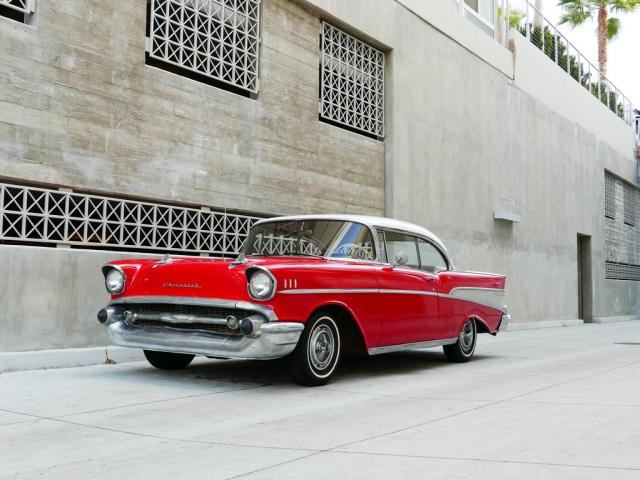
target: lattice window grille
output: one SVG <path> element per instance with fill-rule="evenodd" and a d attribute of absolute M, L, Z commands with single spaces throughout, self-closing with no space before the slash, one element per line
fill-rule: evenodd
<path fill-rule="evenodd" d="M 0 5 L 22 12 L 26 14 L 30 14 L 34 12 L 35 8 L 35 0 L 0 0 Z"/>
<path fill-rule="evenodd" d="M 616 211 L 615 202 L 615 179 L 611 175 L 605 174 L 605 217 L 615 219 L 615 209 Z"/>
<path fill-rule="evenodd" d="M 634 226 L 636 222 L 636 194 L 635 189 L 631 186 L 623 183 L 623 219 L 625 224 L 632 226 Z"/>
<path fill-rule="evenodd" d="M 357 130 L 382 138 L 384 134 L 384 53 L 329 24 L 323 22 L 321 40 L 321 75 L 320 98 L 320 117 Z"/>
<path fill-rule="evenodd" d="M 257 94 L 259 87 L 260 0 L 151 0 L 149 52 L 150 57 L 188 70 Z"/>
<path fill-rule="evenodd" d="M 605 264 L 605 275 L 606 279 L 621 280 L 640 281 L 640 265 L 613 262 L 607 261 Z"/>
<path fill-rule="evenodd" d="M 154 251 L 176 251 L 195 254 L 206 253 L 225 255 L 234 255 L 238 254 L 251 227 L 259 217 L 122 199 L 40 188 L 0 183 L 0 240 L 30 243 L 65 244 L 90 247 L 95 246 L 138 249 Z"/>

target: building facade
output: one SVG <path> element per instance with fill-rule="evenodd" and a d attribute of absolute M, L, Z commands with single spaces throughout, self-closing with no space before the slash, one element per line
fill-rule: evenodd
<path fill-rule="evenodd" d="M 165 254 L 234 256 L 254 219 L 277 214 L 338 212 L 383 215 L 419 223 L 441 236 L 459 269 L 496 271 L 508 275 L 507 298 L 515 323 L 583 319 L 587 321 L 640 315 L 640 195 L 635 183 L 634 132 L 623 112 L 601 102 L 518 32 L 499 34 L 496 10 L 483 2 L 395 0 L 334 2 L 327 0 L 180 0 L 52 2 L 45 0 L 0 0 L 0 263 L 3 273 L 0 283 L 0 350 L 11 351 L 103 345 L 106 341 L 93 316 L 107 302 L 99 267 L 111 258 Z"/>

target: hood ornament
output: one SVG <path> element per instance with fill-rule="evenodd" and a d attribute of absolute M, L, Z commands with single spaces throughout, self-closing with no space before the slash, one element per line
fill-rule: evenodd
<path fill-rule="evenodd" d="M 171 254 L 165 254 L 161 259 L 152 266 L 152 268 L 155 268 L 161 265 L 172 263 L 172 259 L 170 255 Z"/>

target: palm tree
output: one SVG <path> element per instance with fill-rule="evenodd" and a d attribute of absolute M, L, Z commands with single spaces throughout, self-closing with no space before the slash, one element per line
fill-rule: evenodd
<path fill-rule="evenodd" d="M 640 5 L 640 0 L 559 0 L 559 6 L 563 7 L 564 12 L 560 22 L 562 24 L 567 23 L 574 28 L 597 15 L 598 61 L 600 73 L 600 82 L 606 81 L 607 67 L 607 52 L 608 40 L 612 39 L 618 33 L 620 26 L 620 19 L 610 14 L 631 13 Z"/>

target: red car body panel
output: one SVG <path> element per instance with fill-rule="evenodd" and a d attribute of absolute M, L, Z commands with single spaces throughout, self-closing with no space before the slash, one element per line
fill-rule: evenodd
<path fill-rule="evenodd" d="M 470 317 L 476 317 L 480 331 L 496 334 L 506 310 L 499 302 L 477 301 L 476 294 L 486 292 L 490 296 L 504 291 L 505 276 L 449 270 L 434 274 L 422 270 L 376 262 L 300 257 L 247 257 L 243 263 L 213 258 L 174 258 L 167 263 L 150 260 L 122 260 L 109 263 L 125 271 L 126 286 L 122 295 L 113 295 L 113 299 L 150 296 L 184 297 L 226 299 L 265 305 L 273 310 L 279 321 L 291 321 L 305 323 L 315 310 L 330 305 L 337 305 L 348 311 L 357 325 L 367 349 L 392 345 L 456 338 L 464 322 Z M 274 297 L 262 302 L 251 298 L 247 289 L 246 270 L 253 267 L 266 267 L 273 275 L 278 283 Z"/>

